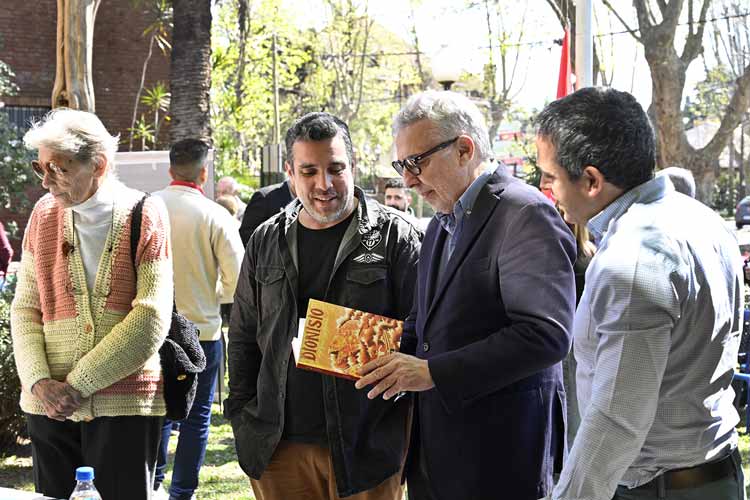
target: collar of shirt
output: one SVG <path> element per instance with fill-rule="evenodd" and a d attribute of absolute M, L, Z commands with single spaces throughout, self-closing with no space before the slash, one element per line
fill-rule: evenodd
<path fill-rule="evenodd" d="M 625 213 L 634 203 L 649 203 L 664 197 L 668 193 L 674 190 L 672 185 L 665 176 L 658 177 L 639 185 L 623 194 L 611 203 L 595 216 L 589 220 L 587 227 L 592 234 L 597 245 L 599 244 L 612 223 Z"/>
<path fill-rule="evenodd" d="M 453 212 L 448 214 L 437 212 L 435 215 L 442 227 L 452 236 L 465 215 L 470 215 L 475 201 L 481 189 L 485 184 L 496 168 L 495 164 L 490 163 L 474 181 L 470 185 L 455 204 L 453 208 Z"/>
<path fill-rule="evenodd" d="M 82 223 L 87 223 L 99 218 L 101 216 L 111 213 L 111 209 L 115 198 L 114 181 L 110 179 L 106 179 L 91 197 L 85 201 L 72 207 L 72 211 L 77 215 Z"/>
<path fill-rule="evenodd" d="M 199 184 L 192 182 L 173 180 L 170 184 L 170 186 L 182 186 L 192 188 L 198 190 L 202 194 L 206 195 L 205 194 L 202 188 Z"/>

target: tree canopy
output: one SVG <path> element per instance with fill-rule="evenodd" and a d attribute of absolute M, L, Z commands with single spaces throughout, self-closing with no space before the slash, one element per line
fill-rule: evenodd
<path fill-rule="evenodd" d="M 401 102 L 410 90 L 420 88 L 421 82 L 413 57 L 405 56 L 410 50 L 409 45 L 373 21 L 367 13 L 366 3 L 340 0 L 326 0 L 327 24 L 321 29 L 302 29 L 291 23 L 292 16 L 273 0 L 261 0 L 257 2 L 226 2 L 221 4 L 215 24 L 212 66 L 213 80 L 211 112 L 214 142 L 219 152 L 217 163 L 220 174 L 232 174 L 248 182 L 259 164 L 258 148 L 273 141 L 273 73 L 272 40 L 275 33 L 277 44 L 277 78 L 279 90 L 279 111 L 282 135 L 295 118 L 312 111 L 329 111 L 348 122 L 355 143 L 360 167 L 365 176 L 381 157 L 388 158 L 391 142 L 390 123 Z"/>

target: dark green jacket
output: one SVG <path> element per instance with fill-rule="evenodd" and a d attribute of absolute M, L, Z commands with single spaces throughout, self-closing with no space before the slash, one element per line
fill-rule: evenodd
<path fill-rule="evenodd" d="M 298 198 L 255 231 L 249 242 L 238 282 L 231 318 L 228 349 L 230 392 L 225 404 L 225 415 L 231 420 L 240 465 L 250 477 L 259 478 L 269 463 L 282 435 L 284 418 L 286 383 L 292 340 L 298 329 L 297 293 L 298 285 L 297 240 L 297 218 L 302 207 Z M 359 188 L 354 189 L 359 202 L 357 212 L 345 233 L 338 251 L 326 294 L 325 301 L 404 320 L 411 309 L 416 281 L 421 233 L 397 211 L 367 199 Z M 339 496 L 348 496 L 372 488 L 399 471 L 407 448 L 407 418 L 410 411 L 410 398 L 402 398 L 398 401 L 367 400 L 366 390 L 356 390 L 352 381 L 323 375 L 323 389 L 327 431 Z"/>

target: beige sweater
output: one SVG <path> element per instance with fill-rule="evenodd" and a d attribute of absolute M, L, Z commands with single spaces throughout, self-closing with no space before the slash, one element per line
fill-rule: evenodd
<path fill-rule="evenodd" d="M 82 407 L 69 418 L 73 420 L 87 420 L 100 416 L 144 415 L 153 416 L 165 414 L 161 368 L 158 351 L 169 330 L 173 290 L 168 221 L 165 207 L 160 200 L 150 197 L 144 205 L 140 240 L 136 253 L 137 278 L 130 257 L 130 230 L 132 209 L 142 196 L 140 192 L 121 186 L 115 201 L 112 227 L 107 236 L 93 290 L 88 290 L 82 258 L 73 234 L 72 210 L 62 208 L 51 195 L 44 196 L 35 206 L 26 230 L 16 292 L 11 308 L 11 326 L 15 358 L 22 385 L 21 408 L 31 414 L 46 414 L 42 405 L 29 390 L 39 379 L 50 378 L 68 382 L 86 398 Z"/>
<path fill-rule="evenodd" d="M 199 190 L 188 186 L 172 185 L 161 191 L 155 192 L 154 196 L 163 199 L 169 214 L 173 255 L 175 295 L 177 309 L 200 328 L 200 341 L 215 341 L 221 339 L 221 325 L 220 304 L 232 302 L 244 252 L 236 222 L 226 209 L 205 197 Z"/>

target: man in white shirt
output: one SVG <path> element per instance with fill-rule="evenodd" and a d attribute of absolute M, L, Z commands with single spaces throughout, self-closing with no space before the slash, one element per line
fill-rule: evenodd
<path fill-rule="evenodd" d="M 174 181 L 166 188 L 153 194 L 163 200 L 169 213 L 171 231 L 176 305 L 179 312 L 195 323 L 200 331 L 200 340 L 207 359 L 206 369 L 198 376 L 198 385 L 195 400 L 187 418 L 181 422 L 173 474 L 169 492 L 169 500 L 190 500 L 198 484 L 198 476 L 205 454 L 209 431 L 211 410 L 217 374 L 223 359 L 220 304 L 232 302 L 244 250 L 235 222 L 225 209 L 204 196 L 202 186 L 207 180 L 206 158 L 209 147 L 201 140 L 187 139 L 175 143 L 170 150 L 170 175 Z M 155 488 L 166 496 L 160 488 L 165 474 L 168 444 L 173 422 L 165 420 L 156 471 Z"/>

